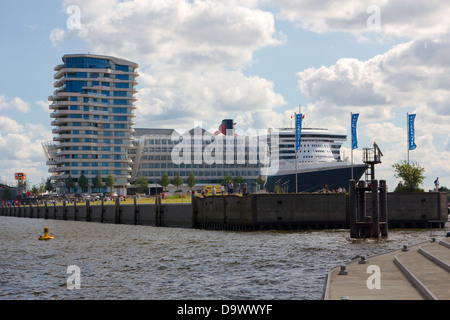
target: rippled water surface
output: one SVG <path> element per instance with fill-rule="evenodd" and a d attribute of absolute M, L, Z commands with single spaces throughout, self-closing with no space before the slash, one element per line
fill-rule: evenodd
<path fill-rule="evenodd" d="M 349 239 L 349 230 L 309 231 L 264 231 L 252 232 L 212 231 L 192 229 L 106 224 L 85 222 L 34 219 L 0 216 L 0 299 L 210 299 L 317 300 L 322 299 L 325 278 L 330 268 L 361 255 L 369 256 L 428 240 L 431 234 L 428 230 L 390 230 L 388 239 Z M 80 269 L 81 289 L 69 290 L 67 286 L 67 267 L 71 265 L 77 265 Z M 56 239 L 48 241 L 37 241 L 46 226 Z"/>

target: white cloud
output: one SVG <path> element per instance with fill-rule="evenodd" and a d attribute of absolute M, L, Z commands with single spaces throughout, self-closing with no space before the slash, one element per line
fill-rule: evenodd
<path fill-rule="evenodd" d="M 42 143 L 52 139 L 52 133 L 46 129 L 44 125 L 40 124 L 29 124 L 31 123 L 20 124 L 15 120 L 5 116 L 0 116 L 0 176 L 2 180 L 12 183 L 14 176 L 14 172 L 26 172 L 30 180 L 34 183 L 40 182 L 41 177 L 49 176 L 45 162 L 45 158 L 42 146 Z"/>
<path fill-rule="evenodd" d="M 270 1 L 279 7 L 278 18 L 283 19 L 297 23 L 300 27 L 318 33 L 343 32 L 352 34 L 363 39 L 373 36 L 377 38 L 402 38 L 419 39 L 434 38 L 447 34 L 450 30 L 450 22 L 447 18 L 450 13 L 450 4 L 444 0 L 437 1 L 419 0 L 407 2 L 400 0 L 346 0 L 340 1 L 326 0 L 322 1 L 308 0 L 291 1 L 287 0 Z M 368 27 L 368 21 L 370 27 L 374 17 L 379 19 L 379 28 Z M 379 17 L 374 16 L 373 5 L 379 9 Z"/>
<path fill-rule="evenodd" d="M 446 151 L 450 152 L 450 134 L 449 132 L 445 145 L 446 145 L 445 150 Z"/>
<path fill-rule="evenodd" d="M 23 126 L 22 126 L 16 121 L 8 117 L 4 116 L 0 116 L 0 134 L 8 133 L 12 133 L 19 132 L 23 130 Z"/>
<path fill-rule="evenodd" d="M 364 135 L 374 142 L 380 143 L 404 142 L 406 138 L 406 132 L 405 128 L 399 127 L 395 125 L 391 122 L 377 122 L 375 123 L 367 123 L 365 126 Z"/>
<path fill-rule="evenodd" d="M 325 103 L 332 103 L 343 106 L 359 106 L 384 105 L 387 103 L 387 99 L 379 89 L 380 80 L 379 63 L 380 65 L 379 56 L 364 62 L 355 59 L 344 58 L 337 61 L 336 64 L 330 67 L 322 67 L 318 69 L 310 68 L 298 73 L 300 78 L 299 85 L 300 89 L 310 101 L 321 101 Z"/>
<path fill-rule="evenodd" d="M 244 63 L 251 62 L 253 51 L 269 45 L 276 45 L 281 42 L 276 36 L 273 15 L 269 12 L 264 11 L 239 5 L 231 5 L 226 2 L 209 1 L 196 1 L 192 3 L 179 0 L 158 1 L 154 0 L 150 1 L 138 0 L 123 2 L 113 1 L 98 1 L 94 2 L 82 0 L 74 1 L 66 1 L 66 6 L 75 4 L 80 7 L 82 18 L 82 25 L 78 35 L 90 43 L 93 49 L 136 60 L 143 60 L 147 63 L 151 63 L 157 60 L 162 60 L 166 64 L 178 65 L 184 68 L 208 68 L 212 66 L 240 66 Z"/>
<path fill-rule="evenodd" d="M 64 41 L 65 37 L 65 30 L 58 28 L 54 28 L 50 33 L 50 41 L 51 41 L 53 46 L 57 46 Z"/>
<path fill-rule="evenodd" d="M 4 130 L 0 131 L 0 147 L 2 151 L 0 154 L 0 159 L 28 159 L 33 160 L 40 159 L 43 155 L 43 151 L 41 143 L 52 139 L 52 133 L 47 130 L 43 125 L 39 124 L 38 125 L 27 123 L 24 125 L 20 125 L 15 121 L 6 117 L 0 117 L 0 124 L 7 124 L 7 129 L 11 129 L 10 131 Z"/>
<path fill-rule="evenodd" d="M 438 41 L 424 40 L 417 40 L 396 46 L 385 53 L 365 61 L 344 58 L 337 61 L 335 65 L 329 67 L 311 68 L 298 73 L 299 79 L 299 87 L 312 104 L 317 105 L 322 113 L 327 109 L 328 113 L 337 114 L 343 110 L 356 112 L 363 110 L 371 120 L 385 120 L 392 117 L 392 108 L 405 107 L 425 108 L 431 110 L 433 114 L 442 117 L 438 121 L 447 123 L 450 118 L 450 110 L 447 103 L 450 97 L 450 85 L 447 79 L 447 75 L 450 71 L 450 39 L 443 39 Z"/>
<path fill-rule="evenodd" d="M 220 69 L 202 74 L 179 72 L 176 78 L 171 75 L 158 74 L 145 80 L 155 83 L 151 85 L 144 85 L 144 89 L 139 92 L 136 113 L 142 126 L 151 116 L 152 122 L 160 121 L 173 126 L 179 120 L 185 123 L 186 120 L 219 121 L 230 114 L 249 113 L 263 113 L 271 110 L 286 103 L 283 97 L 273 91 L 273 83 L 263 78 L 257 77 L 245 77 L 240 71 L 225 71 Z"/>
<path fill-rule="evenodd" d="M 89 44 L 91 53 L 112 55 L 138 62 L 140 66 L 138 79 L 140 83 L 137 106 L 137 126 L 176 127 L 195 120 L 211 121 L 219 121 L 230 114 L 241 112 L 252 114 L 268 111 L 286 104 L 284 98 L 275 92 L 273 82 L 257 76 L 247 78 L 241 70 L 252 63 L 255 51 L 268 46 L 275 46 L 283 43 L 284 37 L 276 31 L 273 13 L 256 8 L 257 1 L 196 1 L 190 2 L 179 0 L 157 1 L 136 0 L 128 2 L 71 0 L 65 2 L 65 7 L 69 5 L 78 5 L 81 12 L 81 28 L 77 34 Z"/>
<path fill-rule="evenodd" d="M 28 113 L 31 111 L 30 104 L 27 102 L 22 100 L 21 98 L 17 97 L 10 99 L 7 98 L 4 94 L 0 94 L 0 110 L 16 110 L 23 113 Z"/>
<path fill-rule="evenodd" d="M 40 106 L 42 109 L 43 110 L 48 113 L 51 113 L 51 111 L 49 107 L 50 103 L 48 101 L 38 100 L 40 101 L 36 101 L 36 104 Z"/>

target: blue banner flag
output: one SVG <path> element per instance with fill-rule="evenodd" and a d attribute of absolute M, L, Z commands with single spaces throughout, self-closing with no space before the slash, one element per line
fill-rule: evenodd
<path fill-rule="evenodd" d="M 301 138 L 302 122 L 303 117 L 302 114 L 297 114 L 296 117 L 296 150 L 299 151 L 300 149 Z"/>
<path fill-rule="evenodd" d="M 357 141 L 357 135 L 356 128 L 359 115 L 360 114 L 352 114 L 351 124 L 352 142 L 352 150 L 358 148 Z"/>
<path fill-rule="evenodd" d="M 414 123 L 416 114 L 409 114 L 408 117 L 408 136 L 409 146 L 409 150 L 413 150 L 417 147 L 415 143 L 415 132 Z"/>

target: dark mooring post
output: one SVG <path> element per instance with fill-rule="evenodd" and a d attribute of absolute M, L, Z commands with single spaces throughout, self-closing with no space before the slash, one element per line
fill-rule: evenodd
<path fill-rule="evenodd" d="M 160 195 L 156 195 L 155 200 L 155 224 L 156 226 L 160 226 L 161 224 L 161 197 Z"/>
<path fill-rule="evenodd" d="M 366 221 L 366 186 L 365 181 L 359 181 L 357 185 L 356 194 L 357 192 L 357 206 L 358 214 L 357 219 L 360 223 Z"/>
<path fill-rule="evenodd" d="M 101 203 L 101 220 L 100 220 L 102 224 L 104 222 L 104 218 L 105 208 L 104 203 L 104 199 L 102 196 Z"/>
<path fill-rule="evenodd" d="M 134 225 L 137 225 L 138 223 L 138 208 L 136 196 L 135 196 L 133 201 L 134 205 L 134 215 L 133 219 Z"/>
<path fill-rule="evenodd" d="M 75 200 L 73 201 L 74 219 L 73 217 L 74 221 L 77 221 L 78 217 L 78 212 L 77 201 Z"/>
<path fill-rule="evenodd" d="M 378 183 L 378 180 L 371 180 L 371 187 L 372 209 L 372 219 L 371 232 L 371 236 L 374 238 L 378 238 L 380 234 L 380 230 L 379 207 Z"/>
<path fill-rule="evenodd" d="M 63 220 L 67 220 L 67 207 L 66 200 L 63 200 Z"/>
<path fill-rule="evenodd" d="M 387 185 L 385 180 L 380 180 L 380 186 L 379 202 L 380 222 L 383 222 L 380 226 L 381 230 L 381 236 L 383 237 L 387 237 L 388 235 L 388 220 L 387 199 Z"/>
<path fill-rule="evenodd" d="M 120 205 L 120 197 L 118 196 L 116 197 L 115 210 L 115 224 L 120 224 L 120 208 L 121 210 Z"/>
<path fill-rule="evenodd" d="M 85 203 L 86 205 L 86 221 L 89 221 L 87 222 L 91 221 L 91 215 L 90 202 L 87 198 Z"/>
<path fill-rule="evenodd" d="M 357 202 L 356 185 L 356 181 L 352 178 L 349 182 L 349 200 L 350 222 L 350 237 L 353 238 L 358 238 L 357 214 Z"/>
<path fill-rule="evenodd" d="M 33 218 L 33 207 L 31 201 L 29 202 L 30 216 L 28 217 Z"/>

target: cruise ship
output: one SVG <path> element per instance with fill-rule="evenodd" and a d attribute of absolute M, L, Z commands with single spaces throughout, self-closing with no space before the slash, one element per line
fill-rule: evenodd
<path fill-rule="evenodd" d="M 331 190 L 348 189 L 348 184 L 350 179 L 360 180 L 367 168 L 365 163 L 361 164 L 352 164 L 346 159 L 342 159 L 341 154 L 341 150 L 342 145 L 347 139 L 347 135 L 331 133 L 328 129 L 318 128 L 302 128 L 300 150 L 296 152 L 296 136 L 294 128 L 283 128 L 278 130 L 278 137 L 279 159 L 277 164 L 272 163 L 271 167 L 278 166 L 278 171 L 274 174 L 266 176 L 265 188 L 269 192 L 273 192 L 278 188 L 287 193 L 296 192 L 320 192 L 325 189 Z"/>

